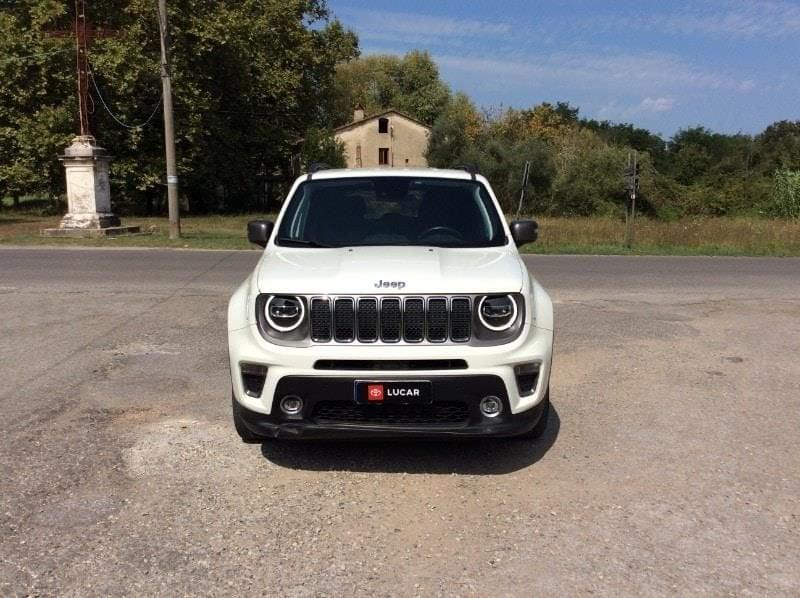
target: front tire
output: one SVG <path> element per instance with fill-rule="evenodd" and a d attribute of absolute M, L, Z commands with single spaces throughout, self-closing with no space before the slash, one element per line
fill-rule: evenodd
<path fill-rule="evenodd" d="M 539 438 L 543 435 L 547 428 L 550 410 L 549 386 L 542 401 L 543 408 L 539 419 L 535 426 L 529 431 L 519 435 L 515 438 L 526 440 L 535 440 Z"/>
<path fill-rule="evenodd" d="M 254 433 L 247 428 L 243 420 L 241 412 L 242 408 L 241 406 L 232 394 L 232 408 L 233 420 L 236 431 L 244 443 L 251 444 L 256 444 L 264 442 L 265 438 Z"/>

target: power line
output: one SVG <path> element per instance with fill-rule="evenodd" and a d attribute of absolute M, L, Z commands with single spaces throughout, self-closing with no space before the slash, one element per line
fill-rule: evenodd
<path fill-rule="evenodd" d="M 114 121 L 121 126 L 127 129 L 140 129 L 147 125 L 156 115 L 163 99 L 163 92 L 149 117 L 144 122 L 135 125 L 131 125 L 124 122 L 111 110 L 102 95 L 93 73 L 93 71 L 89 68 L 89 74 L 93 84 L 93 86 L 103 106 Z"/>

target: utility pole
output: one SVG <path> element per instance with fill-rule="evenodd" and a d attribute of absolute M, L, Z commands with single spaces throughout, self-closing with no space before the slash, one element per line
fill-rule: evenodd
<path fill-rule="evenodd" d="M 625 170 L 625 174 L 628 179 L 626 186 L 628 192 L 630 207 L 626 206 L 626 222 L 624 246 L 631 249 L 634 239 L 635 206 L 639 187 L 639 173 L 638 152 L 634 151 L 632 163 L 630 152 L 628 158 L 628 164 Z"/>
<path fill-rule="evenodd" d="M 166 0 L 159 0 L 158 6 L 159 12 L 160 39 L 161 47 L 161 73 L 163 92 L 164 130 L 167 176 L 168 206 L 170 230 L 170 239 L 176 239 L 181 237 L 178 195 L 178 180 L 176 163 L 173 116 L 173 110 L 169 58 L 169 43 L 167 25 Z"/>
<path fill-rule="evenodd" d="M 524 168 L 521 188 L 521 192 L 517 210 L 516 217 L 520 217 L 519 216 L 522 210 L 526 194 L 526 190 L 528 185 L 530 169 L 530 161 L 526 161 Z"/>

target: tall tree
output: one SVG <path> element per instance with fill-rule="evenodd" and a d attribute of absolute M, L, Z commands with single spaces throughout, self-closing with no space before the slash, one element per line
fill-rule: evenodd
<path fill-rule="evenodd" d="M 404 112 L 431 126 L 441 114 L 449 100 L 450 92 L 446 84 L 441 80 L 437 66 L 428 52 L 413 51 L 402 57 L 390 55 L 371 55 L 341 64 L 337 67 L 334 85 L 333 112 L 331 116 L 332 124 L 336 126 L 352 121 L 354 107 L 360 103 L 368 114 L 373 114 L 391 108 Z"/>
<path fill-rule="evenodd" d="M 287 168 L 293 148 L 309 126 L 320 126 L 327 117 L 324 99 L 330 95 L 335 64 L 358 55 L 356 35 L 329 19 L 325 0 L 171 0 L 169 4 L 178 156 L 183 189 L 193 206 L 211 209 L 245 209 L 257 192 L 258 175 L 271 175 Z M 47 30 L 69 28 L 72 19 L 71 4 L 52 0 L 24 0 L 0 11 L 0 175 L 7 190 L 23 189 L 27 192 L 48 192 L 61 186 L 61 175 L 56 156 L 74 132 L 74 63 L 71 40 L 48 37 Z M 95 97 L 95 117 L 101 142 L 115 155 L 111 172 L 115 201 L 136 208 L 162 196 L 162 134 L 156 117 L 145 127 L 125 128 L 145 121 L 160 101 L 158 31 L 155 3 L 150 0 L 108 0 L 88 3 L 92 22 L 118 31 L 117 37 L 96 41 L 89 53 Z"/>

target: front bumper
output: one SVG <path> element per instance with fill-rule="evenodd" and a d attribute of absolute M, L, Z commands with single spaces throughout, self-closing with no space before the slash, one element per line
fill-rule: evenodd
<path fill-rule="evenodd" d="M 353 391 L 356 377 L 287 376 L 280 380 L 275 395 L 280 397 L 292 394 L 303 398 L 304 408 L 300 415 L 283 415 L 278 408 L 270 414 L 259 413 L 240 406 L 237 410 L 242 423 L 254 434 L 267 438 L 292 438 L 319 439 L 353 437 L 361 438 L 424 437 L 498 437 L 519 435 L 529 431 L 537 424 L 542 414 L 544 403 L 516 415 L 511 412 L 503 380 L 499 376 L 484 375 L 430 376 L 433 402 L 423 405 L 364 405 L 355 403 Z M 490 395 L 498 397 L 503 403 L 502 412 L 493 417 L 484 417 L 479 408 L 480 399 Z M 388 377 L 372 375 L 372 379 L 383 380 Z"/>
<path fill-rule="evenodd" d="M 278 387 L 282 379 L 294 376 L 311 378 L 342 379 L 403 378 L 426 379 L 452 375 L 465 376 L 496 376 L 502 381 L 509 412 L 516 415 L 532 409 L 542 401 L 548 388 L 551 368 L 553 339 L 553 330 L 528 325 L 517 339 L 507 344 L 488 347 L 476 347 L 464 345 L 421 345 L 411 346 L 389 345 L 316 345 L 308 347 L 288 347 L 275 345 L 264 340 L 255 324 L 228 332 L 231 375 L 234 397 L 244 409 L 265 415 L 271 414 L 275 409 L 274 401 L 282 397 Z M 452 370 L 448 369 L 394 370 L 319 370 L 319 362 L 342 360 L 380 361 L 424 360 L 437 361 L 459 360 L 466 363 L 466 369 Z M 245 392 L 241 374 L 241 364 L 252 364 L 267 367 L 267 373 L 262 391 L 255 397 Z M 533 392 L 520 393 L 514 367 L 531 362 L 539 363 L 539 376 Z"/>

